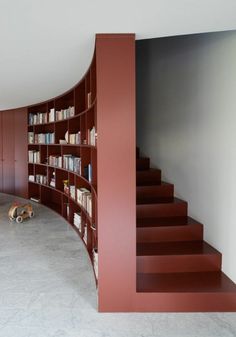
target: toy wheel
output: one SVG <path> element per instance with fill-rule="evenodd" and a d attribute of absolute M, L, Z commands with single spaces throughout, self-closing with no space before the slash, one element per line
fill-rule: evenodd
<path fill-rule="evenodd" d="M 22 216 L 18 216 L 16 219 L 17 224 L 18 223 L 22 223 L 23 219 L 23 217 Z"/>
<path fill-rule="evenodd" d="M 29 216 L 30 218 L 34 217 L 34 211 L 30 211 L 32 212 L 29 212 Z"/>

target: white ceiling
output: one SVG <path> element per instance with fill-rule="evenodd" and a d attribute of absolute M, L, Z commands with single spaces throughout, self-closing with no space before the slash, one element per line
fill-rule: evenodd
<path fill-rule="evenodd" d="M 135 32 L 137 39 L 142 39 L 173 35 L 236 29 L 236 0 L 121 0 L 117 1 L 105 0 L 0 0 L 0 110 L 23 106 L 39 102 L 53 97 L 71 88 L 83 75 L 90 63 L 94 47 L 95 33 L 116 33 Z"/>

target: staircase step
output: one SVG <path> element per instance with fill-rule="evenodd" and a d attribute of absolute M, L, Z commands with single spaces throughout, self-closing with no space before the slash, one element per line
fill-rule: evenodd
<path fill-rule="evenodd" d="M 150 159 L 148 158 L 144 158 L 144 157 L 142 158 L 137 158 L 136 161 L 136 170 L 149 170 L 150 166 Z"/>
<path fill-rule="evenodd" d="M 181 241 L 177 242 L 144 243 L 137 243 L 137 273 L 166 273 L 189 272 L 212 271 L 219 271 L 221 267 L 221 254 L 215 249 L 204 241 Z"/>
<path fill-rule="evenodd" d="M 161 182 L 160 185 L 146 186 L 137 186 L 136 190 L 137 200 L 138 203 L 147 203 L 145 202 L 148 198 L 157 197 L 173 197 L 174 190 L 174 186 L 175 185 L 164 182 Z"/>
<path fill-rule="evenodd" d="M 177 198 L 173 198 L 170 203 L 167 198 L 166 200 L 165 198 L 166 202 L 155 203 L 145 204 L 138 204 L 136 207 L 137 218 L 148 218 L 179 217 L 177 216 L 183 217 L 187 217 L 187 210 L 188 206 L 187 202 Z"/>
<path fill-rule="evenodd" d="M 193 219 L 191 217 L 185 216 L 178 216 L 176 217 L 169 217 L 145 218 L 138 218 L 137 221 L 137 227 L 161 227 L 168 226 L 166 227 L 173 226 L 185 226 L 198 223 Z"/>
<path fill-rule="evenodd" d="M 203 225 L 196 222 L 188 225 L 184 224 L 183 225 L 159 226 L 150 226 L 140 227 L 142 226 L 137 227 L 137 243 L 146 242 L 162 242 L 185 241 L 198 241 L 203 239 Z"/>
<path fill-rule="evenodd" d="M 136 182 L 137 186 L 150 185 L 157 185 L 161 183 L 161 170 L 157 169 L 148 169 L 150 170 L 137 171 L 136 174 Z"/>
<path fill-rule="evenodd" d="M 175 293 L 180 292 L 187 293 L 194 292 L 198 293 L 202 292 L 206 293 L 208 292 L 212 293 L 223 292 L 232 292 L 236 293 L 236 286 L 223 272 L 219 271 L 213 271 L 209 272 L 173 273 L 166 274 L 168 273 L 144 274 L 141 273 L 137 274 L 137 292 L 152 292 Z"/>

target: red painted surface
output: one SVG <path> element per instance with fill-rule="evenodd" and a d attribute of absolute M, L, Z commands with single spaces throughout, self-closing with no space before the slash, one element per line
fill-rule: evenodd
<path fill-rule="evenodd" d="M 3 193 L 15 194 L 15 172 L 14 168 L 15 160 L 15 131 L 14 118 L 14 114 L 12 110 L 8 111 L 2 111 L 2 128 L 3 150 Z"/>
<path fill-rule="evenodd" d="M 27 162 L 28 160 L 27 145 L 28 141 L 27 124 L 27 108 L 21 108 L 19 109 L 15 109 L 14 112 L 15 138 L 14 136 L 15 142 L 15 194 L 24 198 L 28 198 L 28 166 Z"/>
<path fill-rule="evenodd" d="M 0 143 L 0 155 L 1 159 L 0 166 L 0 191 L 5 193 L 14 194 L 21 197 L 27 198 L 28 182 L 27 150 L 27 112 L 26 108 L 20 108 L 18 109 L 2 111 L 0 113 L 0 128 L 1 132 Z"/>
<path fill-rule="evenodd" d="M 135 127 L 135 35 L 106 34 L 108 35 L 97 35 L 96 44 L 97 70 L 97 98 L 98 154 L 97 160 L 98 178 L 98 236 L 99 270 L 98 299 L 99 311 L 131 311 L 136 290 L 136 150 Z"/>

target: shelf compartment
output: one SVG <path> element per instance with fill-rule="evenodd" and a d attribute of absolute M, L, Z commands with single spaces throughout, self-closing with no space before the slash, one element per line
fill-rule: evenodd
<path fill-rule="evenodd" d="M 82 112 L 86 109 L 85 98 L 85 80 L 83 80 L 76 86 L 75 91 L 75 114 L 78 114 Z"/>
<path fill-rule="evenodd" d="M 69 222 L 70 222 L 70 211 L 69 198 L 67 196 L 63 195 L 62 198 L 62 215 L 64 218 L 65 219 Z"/>
<path fill-rule="evenodd" d="M 64 181 L 68 181 L 69 184 L 69 179 L 68 172 L 59 168 L 56 168 L 56 189 L 57 189 L 64 193 L 67 193 L 65 188 L 64 187 Z M 68 194 L 69 196 L 69 193 Z"/>
<path fill-rule="evenodd" d="M 61 215 L 62 215 L 62 196 L 60 192 L 56 190 L 53 190 L 53 189 L 46 186 L 41 186 L 41 203 L 52 209 Z"/>
<path fill-rule="evenodd" d="M 29 182 L 28 189 L 28 191 L 29 199 L 33 198 L 39 202 L 40 202 L 40 185 L 36 183 L 32 182 Z"/>
<path fill-rule="evenodd" d="M 58 144 L 63 144 L 67 143 L 66 138 L 66 133 L 68 133 L 68 127 L 69 129 L 68 120 L 63 120 L 61 121 L 57 121 L 59 122 L 55 123 L 55 143 Z M 62 143 L 60 143 L 60 140 L 64 142 Z"/>
<path fill-rule="evenodd" d="M 39 165 L 35 164 L 35 182 L 37 182 L 39 184 L 46 185 L 48 184 L 47 167 L 42 165 Z"/>

